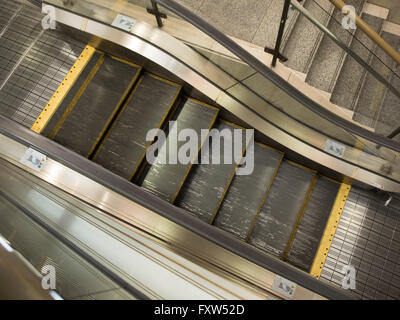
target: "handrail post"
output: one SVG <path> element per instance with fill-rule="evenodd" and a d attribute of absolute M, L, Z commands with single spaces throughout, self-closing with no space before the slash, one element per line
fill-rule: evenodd
<path fill-rule="evenodd" d="M 273 54 L 272 67 L 275 67 L 278 58 L 283 61 L 287 61 L 287 58 L 283 56 L 280 52 L 280 48 L 284 31 L 288 15 L 291 0 L 285 0 L 285 1 L 280 22 L 280 24 L 276 41 L 275 47 L 272 51 L 269 47 L 265 47 L 264 51 Z"/>
<path fill-rule="evenodd" d="M 153 11 L 155 15 L 158 27 L 161 28 L 163 25 L 161 18 L 161 15 L 158 9 L 158 6 L 155 0 L 151 0 Z"/>
<path fill-rule="evenodd" d="M 392 132 L 392 133 L 387 136 L 390 140 L 391 139 L 395 137 L 400 134 L 400 127 L 397 128 L 397 129 Z"/>

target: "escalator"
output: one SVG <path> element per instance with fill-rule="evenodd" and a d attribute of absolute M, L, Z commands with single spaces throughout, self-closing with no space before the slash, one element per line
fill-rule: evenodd
<path fill-rule="evenodd" d="M 341 187 L 346 186 L 347 195 L 349 187 L 326 177 L 313 170 L 286 159 L 284 153 L 257 141 L 254 144 L 254 171 L 249 175 L 236 175 L 238 163 L 224 164 L 223 156 L 228 152 L 232 154 L 234 147 L 233 136 L 234 128 L 242 131 L 241 153 L 244 157 L 250 142 L 244 133 L 245 129 L 220 117 L 218 108 L 181 94 L 181 85 L 149 73 L 142 67 L 88 47 L 83 51 L 93 51 L 87 63 L 66 95 L 54 108 L 53 116 L 44 124 L 39 117 L 33 128 L 43 128 L 40 133 L 165 200 L 172 203 L 205 222 L 225 231 L 245 242 L 309 272 L 311 268 L 332 209 Z M 202 161 L 171 164 L 171 154 L 167 152 L 177 136 L 187 128 L 194 130 L 200 138 L 202 129 L 215 129 L 219 132 L 231 132 L 230 137 L 221 139 L 219 159 L 215 159 L 213 145 L 220 142 L 211 136 L 209 146 L 204 140 L 195 142 L 199 147 L 198 160 L 209 157 L 207 162 Z M 146 159 L 146 152 L 153 141 L 146 141 L 146 134 L 153 128 L 169 130 L 153 164 L 149 164 Z M 177 151 L 187 141 L 177 141 Z M 176 123 L 171 129 L 170 123 Z"/>
<path fill-rule="evenodd" d="M 260 288 L 271 290 L 268 271 L 286 278 L 321 296 L 331 298 L 354 298 L 341 288 L 340 266 L 353 261 L 349 257 L 354 251 L 345 250 L 351 240 L 354 247 L 361 243 L 362 222 L 356 216 L 361 210 L 357 199 L 365 182 L 379 189 L 398 190 L 397 145 L 361 129 L 349 126 L 338 117 L 328 118 L 326 112 L 309 108 L 312 103 L 302 96 L 296 99 L 280 89 L 286 81 L 259 71 L 256 63 L 249 66 L 231 56 L 216 55 L 193 44 L 180 43 L 176 50 L 177 41 L 136 21 L 137 38 L 114 27 L 107 29 L 110 18 L 100 10 L 97 17 L 101 22 L 86 19 L 81 26 L 69 11 L 59 11 L 58 17 L 62 23 L 71 20 L 72 26 L 66 31 L 42 31 L 23 38 L 12 38 L 12 23 L 2 29 L 2 34 L 24 46 L 4 70 L 3 85 L 0 91 L 1 114 L 0 119 L 0 145 L 3 159 L 17 165 L 23 147 L 19 146 L 8 154 L 9 138 L 48 155 L 52 162 L 40 178 L 127 223 L 158 237 L 170 245 L 180 245 L 188 252 Z M 188 136 L 186 128 L 195 133 L 195 152 L 185 156 L 186 163 L 177 162 L 177 152 L 185 148 Z M 32 13 L 36 24 L 40 24 L 40 14 L 21 6 L 10 13 L 15 18 Z M 254 170 L 246 175 L 238 174 L 253 154 Z M 148 160 L 148 152 L 156 142 L 159 147 L 152 162 Z M 33 108 L 24 97 L 25 90 L 37 98 Z M 82 183 L 88 190 L 77 192 L 82 176 L 93 181 Z M 72 31 L 72 27 L 92 33 L 92 39 Z M 239 156 L 237 161 L 225 163 L 225 154 Z M 28 133 L 6 117 L 31 128 Z M 126 201 L 148 208 L 145 214 Z M 60 52 L 55 51 L 54 42 L 64 43 Z M 396 298 L 399 292 L 388 289 L 388 296 Z M 327 149 L 343 146 L 341 154 Z M 5 190 L 9 188 L 4 174 L 2 182 Z M 363 292 L 352 290 L 359 297 L 364 297 Z M 10 48 L 4 55 L 8 57 L 15 48 Z M 255 135 L 248 135 L 248 129 L 254 129 Z M 377 277 L 372 271 L 366 279 Z M 210 130 L 208 135 L 202 136 L 203 130 Z M 376 193 L 368 191 L 366 198 Z M 334 289 L 327 281 L 339 287 Z M 158 45 L 150 48 L 152 41 Z M 237 150 L 237 136 L 240 142 Z M 383 170 L 389 164 L 390 170 Z"/>

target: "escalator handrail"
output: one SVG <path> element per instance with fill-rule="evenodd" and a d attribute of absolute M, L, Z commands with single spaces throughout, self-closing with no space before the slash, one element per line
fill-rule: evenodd
<path fill-rule="evenodd" d="M 328 121 L 348 132 L 365 139 L 379 146 L 383 146 L 396 152 L 400 152 L 400 143 L 383 136 L 370 131 L 339 116 L 330 111 L 311 99 L 285 80 L 259 60 L 227 36 L 191 11 L 173 0 L 151 0 L 153 4 L 158 4 L 182 18 L 209 36 L 259 73 L 281 89 L 290 96 L 316 114 Z"/>

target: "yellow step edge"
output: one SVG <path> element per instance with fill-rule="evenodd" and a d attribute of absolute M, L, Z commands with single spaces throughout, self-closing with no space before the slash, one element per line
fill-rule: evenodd
<path fill-rule="evenodd" d="M 246 144 L 243 148 L 242 151 L 241 160 L 237 163 L 236 164 L 232 173 L 225 187 L 224 191 L 219 200 L 217 206 L 214 211 L 210 221 L 209 220 L 209 224 L 214 224 L 214 222 L 216 218 L 220 208 L 226 196 L 238 169 L 241 161 L 245 155 L 246 151 L 248 147 L 251 142 L 251 140 L 254 136 L 254 133 L 250 138 L 246 140 Z M 229 122 L 222 120 L 220 121 L 230 124 Z M 245 129 L 238 126 L 239 129 L 245 130 Z M 246 137 L 247 139 L 247 135 L 245 131 Z"/>
<path fill-rule="evenodd" d="M 170 203 L 174 204 L 179 195 L 186 180 L 193 166 L 195 160 L 200 154 L 202 148 L 204 144 L 208 138 L 208 136 L 206 136 L 201 142 L 200 140 L 200 144 L 198 147 L 197 153 L 190 163 L 189 164 L 187 168 L 183 178 L 179 184 L 178 188 L 175 193 L 171 199 Z M 208 130 L 211 130 L 216 122 L 218 117 L 219 111 L 219 109 L 215 108 L 216 111 L 209 125 Z M 204 103 L 201 105 L 214 109 L 214 107 L 208 105 Z M 197 101 L 194 99 L 190 99 L 195 101 Z"/>
<path fill-rule="evenodd" d="M 339 189 L 333 206 L 321 240 L 316 254 L 310 271 L 310 274 L 318 279 L 319 279 L 324 265 L 338 225 L 349 193 L 351 188 L 351 179 L 346 179 L 348 180 L 342 183 Z"/>
<path fill-rule="evenodd" d="M 244 241 L 247 242 L 250 240 L 250 237 L 256 225 L 259 216 L 260 216 L 262 209 L 269 194 L 270 190 L 272 187 L 273 183 L 284 160 L 284 155 L 286 155 L 282 152 L 281 151 L 281 156 L 276 166 L 270 181 L 264 193 L 263 197 L 259 206 L 256 214 L 254 217 L 249 229 L 247 233 Z"/>
<path fill-rule="evenodd" d="M 286 261 L 289 255 L 290 251 L 292 247 L 299 227 L 305 213 L 313 192 L 318 179 L 318 176 L 316 172 L 315 172 L 311 182 L 309 186 L 301 208 L 299 212 L 294 226 L 293 227 L 291 234 L 281 258 L 284 261 Z"/>
<path fill-rule="evenodd" d="M 56 111 L 59 106 L 82 72 L 93 55 L 95 53 L 96 49 L 88 45 L 83 50 L 80 55 L 63 80 L 49 101 L 40 114 L 31 128 L 31 130 L 40 134 Z"/>

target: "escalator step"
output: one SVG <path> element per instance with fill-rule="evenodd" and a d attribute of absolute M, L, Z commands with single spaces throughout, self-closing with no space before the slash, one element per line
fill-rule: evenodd
<path fill-rule="evenodd" d="M 91 71 L 83 86 L 73 93 L 73 98 L 58 122 L 55 126 L 50 134 L 50 138 L 84 156 L 88 157 L 93 151 L 96 145 L 115 114 L 118 110 L 128 91 L 138 76 L 140 71 L 140 67 L 135 65 L 126 63 L 118 59 L 109 56 L 105 56 L 103 63 L 101 57 L 97 64 Z M 71 90 L 66 99 L 70 98 Z"/>
<path fill-rule="evenodd" d="M 208 223 L 212 222 L 219 207 L 235 174 L 236 164 L 233 160 L 231 164 L 224 164 L 224 151 L 233 154 L 233 138 L 220 139 L 220 164 L 216 164 L 215 158 L 219 155 L 208 152 L 209 161 L 209 164 L 202 163 L 195 165 L 187 178 L 177 199 L 176 204 L 180 207 L 185 209 L 192 214 L 198 217 Z M 231 124 L 218 120 L 215 127 L 222 135 L 222 130 L 228 130 L 233 133 L 233 129 L 237 129 Z M 242 153 L 246 146 L 246 135 L 243 129 L 242 136 Z M 208 153 L 207 143 L 202 149 L 202 156 Z M 212 149 L 214 144 L 214 139 L 210 143 Z M 230 149 L 225 150 L 225 145 Z"/>
<path fill-rule="evenodd" d="M 318 177 L 311 196 L 295 237 L 290 251 L 287 260 L 289 262 L 305 271 L 309 272 L 323 234 L 338 192 L 341 185 L 324 177 Z"/>
<path fill-rule="evenodd" d="M 96 51 L 89 60 L 77 79 L 70 89 L 68 93 L 61 102 L 57 108 L 55 112 L 41 132 L 42 135 L 49 137 L 52 132 L 61 119 L 64 114 L 81 87 L 83 86 L 90 73 L 93 69 L 99 62 L 99 60 L 103 58 L 104 54 Z"/>
<path fill-rule="evenodd" d="M 287 245 L 301 209 L 305 200 L 315 174 L 313 171 L 298 166 L 288 161 L 283 161 L 280 167 L 269 192 L 249 238 L 249 243 L 278 256 L 282 256 Z"/>
<path fill-rule="evenodd" d="M 264 200 L 267 191 L 276 173 L 282 159 L 283 155 L 282 153 L 269 148 L 256 142 L 254 145 L 254 171 L 249 175 L 235 175 L 233 180 L 219 210 L 213 225 L 234 234 L 243 240 L 245 240 L 252 223 Z"/>
<path fill-rule="evenodd" d="M 168 151 L 170 147 L 171 139 L 171 134 L 169 134 L 165 142 L 160 149 L 158 156 L 153 164 L 146 173 L 141 184 L 142 187 L 157 195 L 165 200 L 172 202 L 174 201 L 191 167 L 191 163 L 183 164 L 178 162 L 175 164 L 170 163 L 168 155 Z M 176 121 L 176 130 L 178 135 L 181 130 L 186 129 L 194 129 L 199 138 L 198 145 L 200 148 L 201 144 L 200 138 L 201 136 L 201 129 L 209 129 L 213 126 L 219 110 L 218 109 L 192 99 L 188 99 L 187 101 L 181 104 L 171 121 Z M 177 141 L 177 150 L 187 142 L 184 141 Z M 161 160 L 165 155 L 166 163 Z"/>
<path fill-rule="evenodd" d="M 94 161 L 124 178 L 131 179 L 144 157 L 147 146 L 146 137 L 148 131 L 154 128 L 160 128 L 176 100 L 181 88 L 181 86 L 147 73 L 142 76 L 124 108 L 119 115 L 94 157 Z"/>

